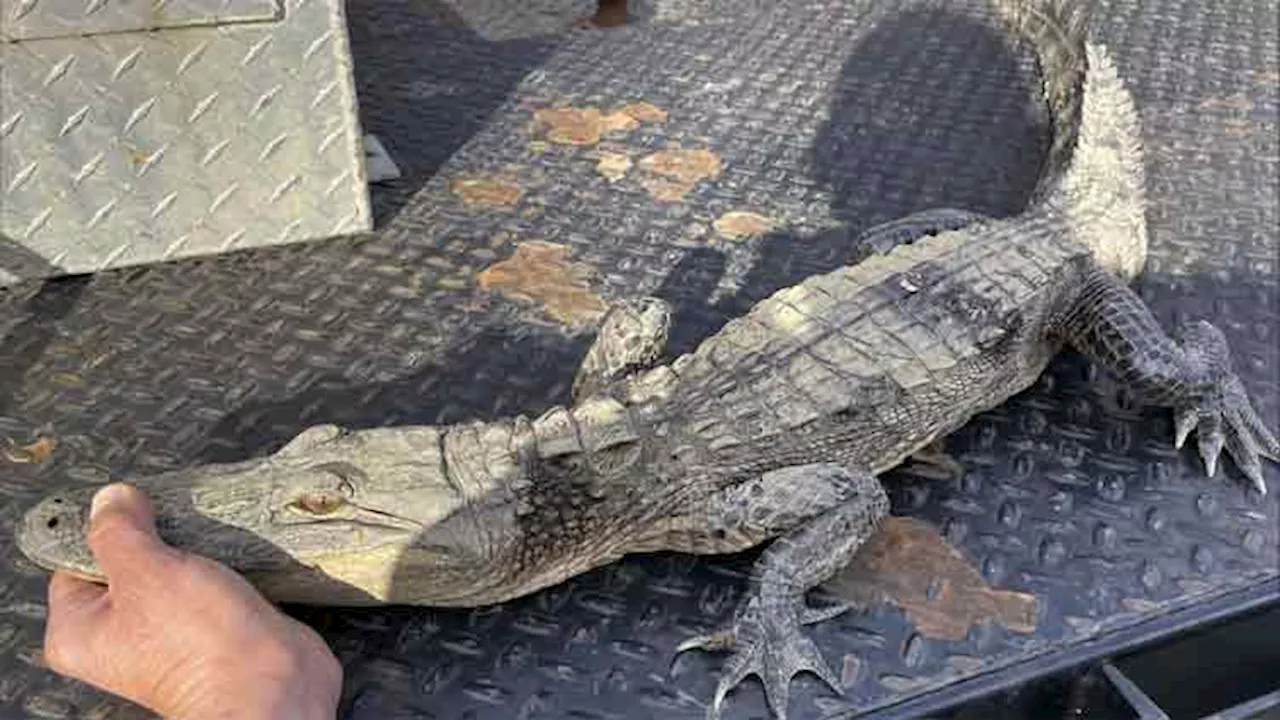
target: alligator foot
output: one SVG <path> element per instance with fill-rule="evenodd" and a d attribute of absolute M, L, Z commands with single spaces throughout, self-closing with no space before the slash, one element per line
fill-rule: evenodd
<path fill-rule="evenodd" d="M 942 472 L 946 478 L 961 478 L 964 474 L 964 466 L 945 450 L 945 439 L 940 439 L 935 440 L 925 447 L 917 451 L 910 456 L 911 461 Z"/>
<path fill-rule="evenodd" d="M 729 691 L 753 674 L 761 678 L 769 705 L 778 718 L 786 718 L 791 678 L 802 672 L 810 671 L 838 692 L 843 693 L 838 676 L 825 661 L 812 641 L 802 632 L 802 626 L 835 616 L 848 609 L 847 604 L 818 610 L 798 607 L 797 603 L 786 601 L 770 602 L 761 594 L 755 594 L 741 606 L 732 625 L 717 632 L 689 639 L 678 647 L 677 653 L 695 649 L 732 651 L 725 664 L 707 717 L 714 720 L 720 717 L 723 702 Z"/>
<path fill-rule="evenodd" d="M 1212 378 L 1209 389 L 1193 400 L 1178 403 L 1175 409 L 1175 444 L 1180 450 L 1193 429 L 1197 432 L 1198 449 L 1209 477 L 1215 476 L 1220 454 L 1224 448 L 1259 493 L 1265 494 L 1267 490 L 1263 475 L 1261 457 L 1280 462 L 1280 442 L 1265 425 L 1253 407 L 1241 381 L 1231 368 L 1227 343 L 1220 330 L 1208 322 L 1201 321 L 1182 327 L 1178 340 L 1191 365 L 1199 370 L 1199 374 Z"/>
<path fill-rule="evenodd" d="M 1094 264 L 1085 268 L 1077 297 L 1055 319 L 1055 333 L 1115 375 L 1145 401 L 1173 409 L 1175 422 L 1175 444 L 1180 448 L 1193 429 L 1197 432 L 1199 452 L 1209 476 L 1214 476 L 1223 447 L 1256 490 L 1264 495 L 1267 490 L 1260 459 L 1264 457 L 1280 463 L 1280 443 L 1257 415 L 1238 376 L 1234 372 L 1228 343 L 1220 330 L 1207 320 L 1185 323 L 1175 337 L 1168 336 L 1136 292 L 1110 272 Z"/>
<path fill-rule="evenodd" d="M 614 302 L 603 318 L 596 338 L 583 361 L 575 378 L 571 393 L 577 402 L 604 391 L 610 383 L 620 380 L 626 375 L 652 366 L 665 350 L 670 323 L 671 309 L 665 301 L 650 296 Z"/>
<path fill-rule="evenodd" d="M 758 675 L 763 681 L 767 699 L 777 719 L 785 719 L 791 678 L 802 671 L 810 671 L 840 692 L 839 679 L 822 658 L 813 642 L 801 631 L 802 626 L 832 618 L 849 609 L 849 604 L 810 609 L 805 602 L 805 594 L 847 565 L 889 511 L 889 500 L 877 478 L 869 473 L 827 464 L 790 467 L 783 472 L 795 474 L 788 486 L 800 490 L 804 477 L 822 477 L 843 487 L 845 499 L 801 523 L 769 545 L 752 569 L 750 590 L 738 606 L 733 623 L 725 629 L 681 643 L 677 653 L 696 648 L 731 651 L 707 716 L 718 719 L 725 695 L 749 675 Z"/>

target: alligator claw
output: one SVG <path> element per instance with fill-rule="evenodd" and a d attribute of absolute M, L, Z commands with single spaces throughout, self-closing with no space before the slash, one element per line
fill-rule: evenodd
<path fill-rule="evenodd" d="M 853 604 L 848 602 L 842 602 L 830 606 L 819 608 L 807 607 L 801 610 L 799 619 L 800 625 L 811 625 L 831 619 L 847 612 L 853 608 Z"/>
<path fill-rule="evenodd" d="M 719 720 L 724 700 L 728 693 L 753 673 L 762 680 L 768 704 L 778 720 L 786 720 L 790 682 L 795 675 L 805 671 L 811 672 L 836 691 L 843 694 L 839 678 L 823 658 L 814 644 L 801 630 L 802 625 L 825 620 L 849 609 L 848 604 L 818 609 L 796 608 L 784 604 L 763 605 L 757 596 L 746 602 L 730 627 L 692 638 L 680 644 L 677 653 L 692 649 L 726 650 L 732 653 L 726 662 L 707 715 L 708 720 Z"/>
<path fill-rule="evenodd" d="M 1180 448 L 1193 429 L 1197 432 L 1198 451 L 1209 477 L 1215 476 L 1223 448 L 1258 492 L 1265 495 L 1268 489 L 1263 475 L 1261 457 L 1280 462 L 1280 442 L 1263 422 L 1252 405 L 1242 382 L 1230 369 L 1225 339 L 1218 330 L 1208 323 L 1198 323 L 1184 330 L 1183 345 L 1190 357 L 1214 379 L 1210 390 L 1194 401 L 1175 408 L 1175 445 Z"/>
<path fill-rule="evenodd" d="M 1250 434 L 1233 434 L 1226 437 L 1226 448 L 1228 453 L 1252 484 L 1254 488 L 1265 494 L 1266 489 L 1260 457 L 1266 454 L 1259 446 L 1259 441 Z M 1244 418 L 1238 413 L 1229 413 L 1229 425 L 1240 426 L 1245 423 Z"/>
<path fill-rule="evenodd" d="M 1175 448 L 1180 450 L 1184 445 L 1186 440 L 1199 423 L 1199 414 L 1195 407 L 1187 407 L 1177 412 L 1175 426 Z"/>
<path fill-rule="evenodd" d="M 1201 419 L 1198 431 L 1198 450 L 1206 469 L 1207 476 L 1213 478 L 1216 474 L 1217 462 L 1225 442 L 1225 435 L 1222 429 L 1220 417 L 1213 415 L 1209 415 Z"/>
<path fill-rule="evenodd" d="M 1215 477 L 1223 449 L 1247 478 L 1251 486 L 1261 494 L 1267 494 L 1261 459 L 1265 457 L 1274 460 L 1280 459 L 1280 443 L 1257 415 L 1250 403 L 1240 380 L 1232 374 L 1221 382 L 1219 391 L 1193 405 L 1180 408 L 1177 413 L 1175 442 L 1180 448 L 1192 428 L 1197 432 L 1198 451 L 1208 476 Z"/>
<path fill-rule="evenodd" d="M 690 650 L 699 649 L 712 651 L 729 649 L 733 647 L 734 641 L 734 635 L 732 629 L 725 629 L 713 633 L 692 637 L 678 645 L 676 651 L 677 655 Z"/>
<path fill-rule="evenodd" d="M 946 450 L 945 438 L 939 438 L 912 454 L 909 459 L 914 462 L 940 471 L 950 478 L 962 478 L 965 473 L 965 467 Z"/>

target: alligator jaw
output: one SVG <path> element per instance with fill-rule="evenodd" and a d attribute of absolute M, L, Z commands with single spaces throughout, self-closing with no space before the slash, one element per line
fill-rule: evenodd
<path fill-rule="evenodd" d="M 105 580 L 86 544 L 85 537 L 88 524 L 87 509 L 92 490 L 74 490 L 48 495 L 27 512 L 17 530 L 16 539 L 20 551 L 33 562 L 46 570 L 66 572 L 90 581 L 101 582 Z"/>
<path fill-rule="evenodd" d="M 134 483 L 152 500 L 158 534 L 170 545 L 214 560 L 279 589 L 280 600 L 326 592 L 336 598 L 359 599 L 348 592 L 335 592 L 333 585 L 342 581 L 327 574 L 331 555 L 339 554 L 346 560 L 340 567 L 360 569 L 360 577 L 392 577 L 399 553 L 422 533 L 423 525 L 372 503 L 361 508 L 359 497 L 347 498 L 327 489 L 335 484 L 330 475 L 314 473 L 315 467 L 284 467 L 272 457 L 231 464 L 206 466 L 146 477 Z M 28 510 L 18 527 L 17 543 L 23 554 L 43 569 L 66 572 L 97 583 L 107 581 L 87 544 L 89 506 L 97 485 L 53 492 Z M 300 509 L 298 497 L 321 504 Z M 358 595 L 367 596 L 371 593 L 360 587 Z"/>

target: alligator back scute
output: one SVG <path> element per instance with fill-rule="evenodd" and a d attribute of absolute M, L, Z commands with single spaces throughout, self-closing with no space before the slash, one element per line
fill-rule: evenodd
<path fill-rule="evenodd" d="M 611 397 L 595 397 L 573 408 L 570 412 L 573 421 L 577 424 L 579 436 L 585 449 L 589 452 L 597 452 L 622 444 L 638 440 L 640 436 L 636 429 L 626 406 Z"/>
<path fill-rule="evenodd" d="M 554 407 L 533 421 L 533 426 L 538 454 L 541 458 L 548 459 L 570 454 L 582 452 L 583 447 L 577 431 L 577 426 L 568 409 L 561 407 Z"/>

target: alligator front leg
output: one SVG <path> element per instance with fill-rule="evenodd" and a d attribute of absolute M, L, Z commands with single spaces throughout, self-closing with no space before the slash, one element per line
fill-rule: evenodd
<path fill-rule="evenodd" d="M 667 303 L 659 298 L 644 297 L 619 301 L 611 305 L 603 318 L 596 338 L 583 361 L 573 383 L 572 394 L 574 401 L 578 402 L 600 392 L 611 383 L 619 380 L 627 374 L 650 367 L 661 356 L 667 341 L 671 312 Z"/>
<path fill-rule="evenodd" d="M 911 462 L 939 471 L 952 479 L 963 477 L 965 470 L 964 465 L 946 450 L 946 437 L 939 437 L 909 456 Z"/>
<path fill-rule="evenodd" d="M 842 692 L 838 678 L 820 654 L 813 642 L 802 632 L 802 626 L 828 619 L 848 610 L 848 605 L 817 609 L 806 606 L 805 593 L 849 563 L 859 547 L 871 536 L 880 519 L 888 513 L 890 503 L 879 481 L 868 473 L 823 464 L 786 469 L 792 473 L 824 473 L 839 476 L 844 487 L 854 490 L 843 501 L 805 521 L 772 543 L 755 563 L 747 593 L 739 603 L 732 625 L 720 631 L 688 640 L 679 646 L 677 653 L 696 648 L 731 651 L 707 716 L 718 719 L 725 695 L 751 674 L 761 677 L 768 701 L 777 719 L 786 718 L 791 677 L 803 671 L 811 671 L 838 692 Z M 776 488 L 781 495 L 787 490 Z"/>
<path fill-rule="evenodd" d="M 1280 443 L 1258 416 L 1232 366 L 1228 343 L 1220 330 L 1206 320 L 1186 323 L 1172 339 L 1164 332 L 1140 297 L 1116 276 L 1094 265 L 1087 270 L 1077 296 L 1054 322 L 1055 329 L 1070 344 L 1114 373 L 1149 403 L 1172 408 L 1175 414 L 1175 445 L 1180 449 L 1193 429 L 1197 431 L 1199 451 L 1210 477 L 1215 475 L 1218 459 L 1223 447 L 1260 493 L 1267 493 L 1260 456 L 1280 462 Z"/>

